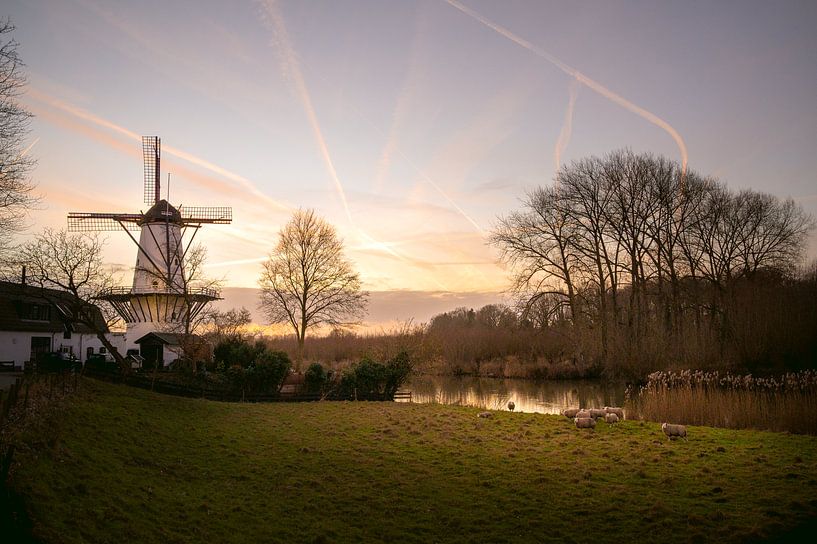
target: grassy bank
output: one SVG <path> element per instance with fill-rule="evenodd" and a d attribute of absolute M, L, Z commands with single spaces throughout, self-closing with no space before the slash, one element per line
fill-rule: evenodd
<path fill-rule="evenodd" d="M 656 541 L 740 541 L 783 534 L 817 517 L 817 441 L 814 437 L 693 427 L 688 442 L 666 442 L 657 425 L 630 421 L 611 427 L 601 423 L 594 431 L 578 431 L 563 417 L 497 412 L 491 419 L 478 419 L 476 408 L 386 403 L 232 404 L 178 398 L 88 380 L 50 424 L 33 427 L 19 437 L 12 485 L 26 500 L 35 536 L 46 542 L 340 542 L 379 541 L 411 542 Z"/>

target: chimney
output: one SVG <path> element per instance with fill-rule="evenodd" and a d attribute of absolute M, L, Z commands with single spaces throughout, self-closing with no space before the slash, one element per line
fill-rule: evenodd
<path fill-rule="evenodd" d="M 21 281 L 21 285 L 24 286 L 26 285 L 26 266 L 22 266 Z"/>

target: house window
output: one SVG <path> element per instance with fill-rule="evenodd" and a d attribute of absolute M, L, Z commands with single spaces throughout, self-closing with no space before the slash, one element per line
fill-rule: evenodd
<path fill-rule="evenodd" d="M 50 321 L 51 315 L 51 308 L 49 305 L 45 304 L 23 303 L 20 308 L 20 318 L 25 320 L 44 321 Z"/>

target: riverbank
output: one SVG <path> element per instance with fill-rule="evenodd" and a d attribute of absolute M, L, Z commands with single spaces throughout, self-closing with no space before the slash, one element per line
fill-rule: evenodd
<path fill-rule="evenodd" d="M 477 418 L 478 409 L 430 404 L 382 403 L 231 404 L 173 397 L 86 379 L 77 395 L 49 422 L 18 436 L 12 487 L 26 502 L 35 537 L 45 542 L 105 542 L 115 540 L 147 542 L 344 542 L 377 541 L 423 542 L 630 541 L 741 541 L 782 535 L 812 523 L 817 515 L 817 437 L 692 427 L 687 441 L 668 442 L 657 424 L 628 421 L 613 427 L 600 423 L 595 431 L 577 431 L 567 419 L 557 416 L 495 412 L 491 418 Z"/>

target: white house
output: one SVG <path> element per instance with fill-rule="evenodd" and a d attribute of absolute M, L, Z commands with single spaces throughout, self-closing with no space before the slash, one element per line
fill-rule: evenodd
<path fill-rule="evenodd" d="M 49 352 L 61 352 L 74 355 L 81 361 L 85 361 L 89 355 L 107 352 L 102 343 L 94 332 L 87 326 L 72 322 L 60 301 L 71 299 L 72 295 L 61 291 L 36 287 L 19 283 L 0 281 L 0 364 L 5 367 L 22 368 L 27 361 L 34 361 L 38 353 Z M 110 342 L 124 355 L 124 333 L 110 333 L 100 311 L 98 319 Z"/>

